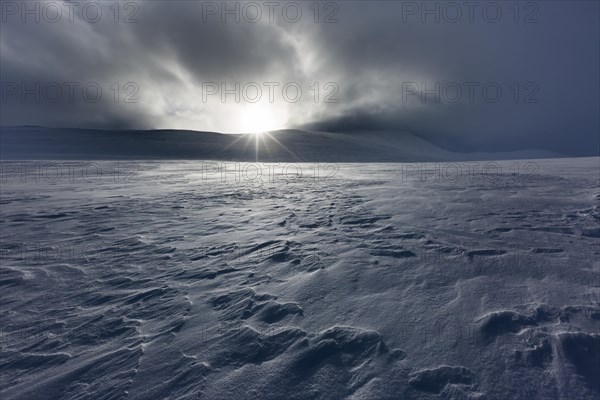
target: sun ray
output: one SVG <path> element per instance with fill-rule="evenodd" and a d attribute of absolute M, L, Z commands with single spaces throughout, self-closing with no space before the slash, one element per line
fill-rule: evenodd
<path fill-rule="evenodd" d="M 279 141 L 268 132 L 265 132 L 265 135 L 269 137 L 271 139 L 278 145 L 287 152 L 294 157 L 297 161 L 301 161 L 301 160 L 298 156 L 288 149 Z"/>

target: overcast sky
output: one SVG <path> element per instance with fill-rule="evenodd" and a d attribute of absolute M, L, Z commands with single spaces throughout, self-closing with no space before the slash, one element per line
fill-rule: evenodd
<path fill-rule="evenodd" d="M 146 128 L 190 129 L 236 133 L 263 127 L 269 129 L 297 127 L 331 131 L 408 130 L 445 147 L 458 150 L 510 150 L 536 148 L 576 155 L 599 154 L 599 1 L 554 1 L 520 2 L 516 9 L 513 1 L 485 2 L 321 2 L 273 3 L 165 1 L 106 2 L 68 4 L 61 2 L 2 2 L 1 45 L 2 125 L 35 125 L 115 129 Z"/>

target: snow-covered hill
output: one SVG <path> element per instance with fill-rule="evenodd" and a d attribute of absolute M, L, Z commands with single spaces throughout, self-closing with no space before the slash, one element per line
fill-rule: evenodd
<path fill-rule="evenodd" d="M 310 132 L 295 130 L 278 131 L 261 135 L 257 143 L 255 135 L 228 135 L 211 132 L 181 131 L 112 131 L 69 129 L 56 129 L 37 127 L 5 127 L 0 130 L 0 155 L 2 159 L 172 159 L 259 161 L 271 162 L 387 162 L 485 160 L 548 158 L 559 156 L 550 152 L 535 150 L 506 153 L 454 153 L 440 148 L 408 132 L 390 132 L 382 131 L 343 133 Z"/>

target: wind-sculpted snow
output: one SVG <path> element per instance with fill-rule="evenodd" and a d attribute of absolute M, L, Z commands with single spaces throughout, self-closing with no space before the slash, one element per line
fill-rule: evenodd
<path fill-rule="evenodd" d="M 1 331 L 0 390 L 1 399 L 436 399 L 592 399 L 600 397 L 600 205 L 599 162 L 598 158 L 499 162 L 473 168 L 474 164 L 227 164 L 211 162 L 2 162 L 1 207 L 2 264 L 0 268 Z"/>

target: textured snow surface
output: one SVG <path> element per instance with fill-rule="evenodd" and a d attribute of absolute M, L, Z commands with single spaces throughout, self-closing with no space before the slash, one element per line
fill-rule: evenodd
<path fill-rule="evenodd" d="M 227 164 L 203 162 L 2 162 L 1 222 L 2 229 L 0 398 L 4 399 L 416 399 L 597 399 L 600 395 L 600 213 L 599 158 L 441 164 Z"/>

